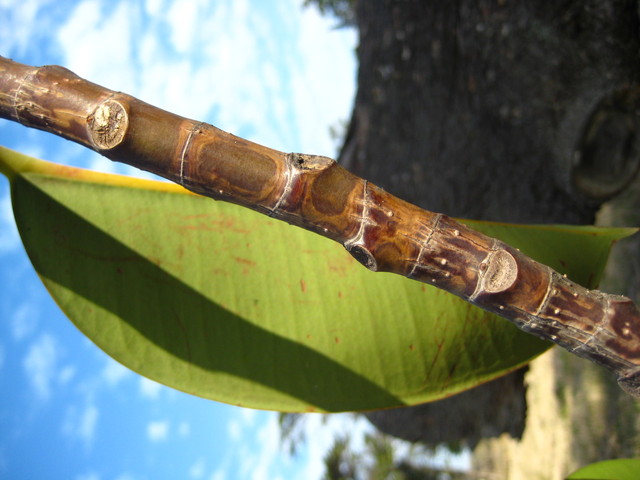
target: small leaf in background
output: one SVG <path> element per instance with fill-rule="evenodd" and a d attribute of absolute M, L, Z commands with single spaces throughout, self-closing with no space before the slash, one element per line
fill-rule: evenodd
<path fill-rule="evenodd" d="M 370 272 L 357 263 L 339 244 L 243 208 L 192 195 L 177 185 L 95 173 L 40 161 L 1 149 L 0 168 L 10 178 L 16 222 L 33 265 L 56 302 L 81 331 L 117 361 L 151 379 L 198 396 L 247 407 L 287 411 L 336 411 L 374 409 L 416 404 L 443 398 L 516 369 L 547 349 L 550 345 L 522 332 L 503 319 L 487 313 L 450 294 L 400 276 Z M 472 222 L 473 227 L 500 238 L 583 284 L 594 287 L 604 267 L 612 243 L 636 230 L 557 226 L 538 227 Z"/>
<path fill-rule="evenodd" d="M 607 460 L 592 464 L 582 468 L 567 477 L 567 480 L 638 480 L 640 477 L 640 459 L 618 459 L 616 460 Z"/>

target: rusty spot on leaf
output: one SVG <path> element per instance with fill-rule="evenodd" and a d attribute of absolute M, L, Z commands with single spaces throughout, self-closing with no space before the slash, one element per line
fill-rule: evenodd
<path fill-rule="evenodd" d="M 235 261 L 239 263 L 250 266 L 256 266 L 256 262 L 252 261 L 252 260 L 240 257 L 234 257 Z"/>
<path fill-rule="evenodd" d="M 336 261 L 331 260 L 328 264 L 327 267 L 332 273 L 341 277 L 345 277 L 349 271 L 354 261 L 353 257 L 349 256 L 345 256 Z"/>
<path fill-rule="evenodd" d="M 248 275 L 250 271 L 250 267 L 254 267 L 257 265 L 255 261 L 241 257 L 233 257 L 236 262 L 240 264 L 245 265 L 245 268 L 242 269 L 242 275 Z"/>

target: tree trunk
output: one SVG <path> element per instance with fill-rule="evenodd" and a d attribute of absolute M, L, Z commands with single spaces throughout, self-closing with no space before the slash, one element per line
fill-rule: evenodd
<path fill-rule="evenodd" d="M 638 170 L 640 47 L 638 8 L 636 1 L 608 0 L 565 0 L 561 2 L 488 0 L 442 2 L 419 0 L 356 1 L 356 20 L 360 33 L 358 91 L 348 134 L 339 161 L 351 171 L 421 207 L 455 216 L 513 222 L 590 224 L 602 202 L 627 187 Z M 420 439 L 430 444 L 466 440 L 472 447 L 480 438 L 506 432 L 517 437 L 524 429 L 525 393 L 520 372 L 444 401 L 406 409 L 371 413 L 368 418 L 385 431 L 413 441 Z"/>
<path fill-rule="evenodd" d="M 520 222 L 592 223 L 598 203 L 578 192 L 570 183 L 574 163 L 584 148 L 582 140 L 597 106 L 615 92 L 631 90 L 639 77 L 637 3 L 611 0 L 547 2 L 463 1 L 452 2 L 379 0 L 356 3 L 360 32 L 358 92 L 349 136 L 340 160 L 354 172 L 422 207 L 456 216 Z M 625 149 L 625 145 L 608 144 L 602 155 Z M 609 158 L 590 158 L 591 163 L 612 164 Z"/>

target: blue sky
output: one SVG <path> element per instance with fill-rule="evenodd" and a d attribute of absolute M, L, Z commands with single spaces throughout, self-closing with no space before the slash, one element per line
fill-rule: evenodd
<path fill-rule="evenodd" d="M 320 478 L 323 457 L 336 431 L 362 432 L 370 428 L 363 420 L 354 422 L 349 415 L 332 416 L 325 425 L 317 414 L 308 417 L 305 429 L 315 432 L 303 449 L 293 458 L 280 446 L 277 414 L 234 407 L 189 396 L 136 375 L 109 358 L 74 328 L 53 303 L 30 265 L 15 229 L 6 179 L 0 179 L 0 392 L 0 478 L 29 479 L 126 480 L 176 478 L 216 480 L 229 479 Z M 0 0 L 0 55 L 33 65 L 61 64 L 88 79 L 182 115 L 212 123 L 218 127 L 274 148 L 335 156 L 337 145 L 328 128 L 348 119 L 355 90 L 357 34 L 353 29 L 334 30 L 335 22 L 294 0 L 118 1 L 111 0 L 57 1 Z M 45 133 L 0 120 L 0 144 L 48 160 L 110 172 L 140 175 L 140 173 Z"/>

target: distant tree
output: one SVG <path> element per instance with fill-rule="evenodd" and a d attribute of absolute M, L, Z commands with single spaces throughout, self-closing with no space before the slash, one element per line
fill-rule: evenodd
<path fill-rule="evenodd" d="M 338 27 L 351 26 L 355 26 L 356 22 L 354 6 L 354 0 L 305 0 L 304 6 L 315 5 L 322 14 L 331 14 L 341 21 Z"/>
<path fill-rule="evenodd" d="M 349 447 L 349 436 L 345 435 L 336 437 L 332 446 L 326 454 L 324 458 L 325 466 L 325 473 L 322 480 L 353 480 L 361 478 L 358 473 L 359 456 L 353 453 Z"/>
<path fill-rule="evenodd" d="M 378 432 L 365 436 L 365 449 L 361 452 L 354 452 L 350 446 L 350 435 L 339 435 L 325 457 L 325 473 L 322 480 L 467 480 L 474 478 L 466 472 L 446 469 L 434 468 L 430 463 L 433 453 L 422 447 L 409 448 L 406 453 L 400 454 L 394 444 L 393 437 Z"/>
<path fill-rule="evenodd" d="M 367 447 L 367 453 L 370 455 L 373 462 L 368 469 L 368 478 L 371 480 L 406 480 L 405 474 L 398 470 L 395 462 L 396 454 L 389 437 L 377 433 L 375 434 L 368 434 L 365 439 L 365 443 Z"/>
<path fill-rule="evenodd" d="M 287 449 L 291 455 L 296 455 L 298 446 L 302 444 L 306 441 L 304 430 L 301 426 L 304 422 L 304 415 L 299 413 L 294 413 L 280 412 L 278 418 L 280 430 L 280 435 L 281 445 Z"/>

